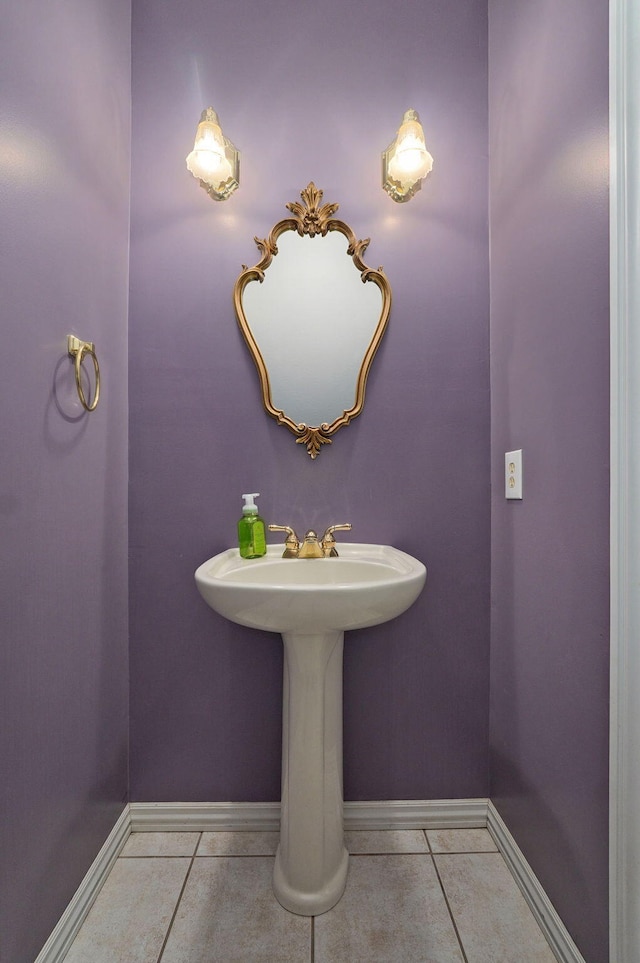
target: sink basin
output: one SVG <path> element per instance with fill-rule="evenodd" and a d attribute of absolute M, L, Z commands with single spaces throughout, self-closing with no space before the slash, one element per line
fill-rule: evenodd
<path fill-rule="evenodd" d="M 236 624 L 281 633 L 284 645 L 282 778 L 280 837 L 274 868 L 273 886 L 276 897 L 288 911 L 310 917 L 326 912 L 340 900 L 345 887 L 348 869 L 348 853 L 344 844 L 342 758 L 342 676 L 344 631 L 384 623 L 405 611 L 418 598 L 427 577 L 424 564 L 391 546 L 349 543 L 338 545 L 339 558 L 282 559 L 283 545 L 269 546 L 265 557 L 242 560 L 237 549 L 227 550 L 203 563 L 194 573 L 198 589 L 211 608 Z"/>
<path fill-rule="evenodd" d="M 423 564 L 411 556 L 390 546 L 349 543 L 339 545 L 339 558 L 305 559 L 282 559 L 282 546 L 268 546 L 267 556 L 257 559 L 242 559 L 236 549 L 227 550 L 204 563 L 195 572 L 197 586 L 205 601 L 217 612 L 233 622 L 258 629 L 279 632 L 313 632 L 362 628 L 382 623 L 402 613 L 416 600 L 425 583 L 426 571 Z"/>

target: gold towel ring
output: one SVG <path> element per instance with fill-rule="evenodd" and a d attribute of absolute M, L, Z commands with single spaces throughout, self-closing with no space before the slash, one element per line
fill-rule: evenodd
<path fill-rule="evenodd" d="M 68 335 L 67 343 L 69 356 L 76 359 L 74 365 L 76 385 L 79 398 L 83 407 L 89 412 L 94 411 L 98 404 L 100 393 L 100 373 L 98 361 L 95 352 L 95 344 L 83 341 L 72 335 Z M 90 404 L 86 399 L 82 385 L 81 376 L 81 368 L 83 359 L 87 354 L 91 356 L 93 363 L 95 375 L 95 394 L 92 402 Z"/>

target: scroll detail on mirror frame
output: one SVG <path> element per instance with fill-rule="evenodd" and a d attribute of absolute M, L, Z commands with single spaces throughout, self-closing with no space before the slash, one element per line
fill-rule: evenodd
<path fill-rule="evenodd" d="M 285 205 L 293 216 L 275 223 L 267 239 L 253 238 L 262 256 L 254 267 L 243 266 L 234 288 L 234 304 L 239 326 L 258 370 L 265 409 L 278 423 L 287 426 L 296 436 L 296 443 L 305 445 L 311 458 L 315 459 L 323 446 L 332 443 L 332 435 L 361 413 L 364 403 L 366 383 L 371 365 L 387 325 L 391 304 L 391 287 L 382 267 L 375 270 L 368 267 L 362 259 L 371 239 L 358 240 L 349 225 L 333 216 L 338 209 L 338 204 L 322 203 L 323 192 L 311 182 L 300 194 L 302 203 L 296 201 Z M 256 339 L 247 320 L 243 300 L 245 289 L 250 282 L 256 281 L 262 284 L 267 270 L 278 253 L 278 238 L 287 231 L 292 231 L 303 237 L 325 237 L 329 232 L 338 231 L 347 239 L 346 254 L 350 256 L 362 282 L 376 284 L 381 294 L 381 307 L 378 321 L 361 363 L 354 388 L 354 403 L 333 421 L 312 425 L 293 420 L 285 411 L 274 406 L 268 369 Z M 308 361 L 310 369 L 315 360 L 311 356 Z"/>

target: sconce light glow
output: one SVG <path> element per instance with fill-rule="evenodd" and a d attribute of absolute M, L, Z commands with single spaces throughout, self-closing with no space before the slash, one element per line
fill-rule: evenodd
<path fill-rule="evenodd" d="M 424 135 L 418 113 L 411 108 L 404 113 L 402 123 L 394 140 L 382 154 L 382 184 L 385 191 L 398 203 L 406 202 L 420 190 L 422 181 L 433 168 L 433 158 L 426 148 Z"/>
<path fill-rule="evenodd" d="M 240 153 L 230 141 L 223 135 L 217 113 L 209 107 L 202 112 L 197 129 L 193 149 L 186 159 L 187 168 L 200 183 L 213 200 L 226 200 L 239 187 L 239 165 Z"/>

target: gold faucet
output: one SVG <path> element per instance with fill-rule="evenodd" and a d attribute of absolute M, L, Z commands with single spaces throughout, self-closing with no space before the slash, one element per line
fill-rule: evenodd
<path fill-rule="evenodd" d="M 329 526 L 322 537 L 322 539 L 318 539 L 316 532 L 312 530 L 307 531 L 301 544 L 295 532 L 291 527 L 272 524 L 268 525 L 269 531 L 281 531 L 287 533 L 283 558 L 298 558 L 302 559 L 338 557 L 335 538 L 333 534 L 336 530 L 351 530 L 351 523 L 346 523 Z"/>

